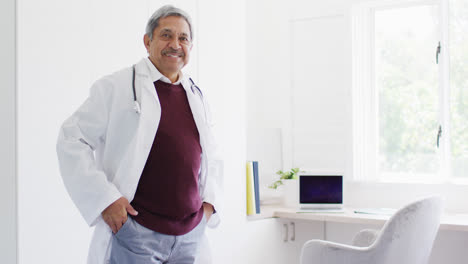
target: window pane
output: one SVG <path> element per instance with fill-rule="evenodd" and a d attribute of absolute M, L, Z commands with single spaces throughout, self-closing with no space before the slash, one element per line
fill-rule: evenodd
<path fill-rule="evenodd" d="M 449 21 L 450 65 L 450 94 L 451 130 L 451 155 L 452 175 L 455 177 L 463 177 L 468 178 L 468 0 L 451 0 L 449 3 L 450 17 Z"/>
<path fill-rule="evenodd" d="M 380 174 L 388 179 L 392 177 L 408 177 L 435 176 L 439 169 L 439 162 L 436 144 L 436 138 L 438 126 L 438 67 L 435 61 L 435 53 L 438 42 L 438 6 L 419 6 L 386 10 L 375 11 L 375 80 L 378 93 L 379 165 Z"/>

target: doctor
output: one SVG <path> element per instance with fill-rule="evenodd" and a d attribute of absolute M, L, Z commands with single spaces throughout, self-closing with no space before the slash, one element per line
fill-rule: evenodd
<path fill-rule="evenodd" d="M 144 44 L 149 55 L 133 66 L 104 77 L 93 84 L 88 98 L 74 114 L 62 124 L 57 145 L 57 150 L 61 173 L 66 188 L 83 217 L 90 226 L 96 226 L 93 236 L 88 257 L 88 264 L 105 264 L 194 263 L 206 226 L 215 227 L 219 224 L 220 205 L 219 197 L 222 184 L 222 161 L 217 155 L 209 112 L 201 90 L 181 70 L 189 61 L 193 35 L 190 17 L 184 11 L 172 6 L 163 6 L 152 15 L 147 24 Z M 206 260 L 196 260 L 201 263 L 206 264 Z"/>

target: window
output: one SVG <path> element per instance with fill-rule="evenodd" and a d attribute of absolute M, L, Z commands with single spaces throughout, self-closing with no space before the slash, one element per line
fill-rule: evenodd
<path fill-rule="evenodd" d="M 468 181 L 468 32 L 468 0 L 443 0 L 439 1 L 382 1 L 361 3 L 353 7 L 352 14 L 353 50 L 353 103 L 354 175 L 357 180 L 369 180 L 403 182 L 435 182 L 463 180 Z"/>

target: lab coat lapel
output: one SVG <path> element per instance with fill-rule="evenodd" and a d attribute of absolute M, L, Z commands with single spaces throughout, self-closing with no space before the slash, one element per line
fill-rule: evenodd
<path fill-rule="evenodd" d="M 182 83 L 182 84 L 186 92 L 188 101 L 192 112 L 193 117 L 200 135 L 200 139 L 202 147 L 203 148 L 204 137 L 206 130 L 205 123 L 204 108 L 203 104 L 202 99 L 198 93 L 191 90 L 191 86 L 187 78 L 186 77 Z"/>
<path fill-rule="evenodd" d="M 154 140 L 159 123 L 161 114 L 161 109 L 156 90 L 149 76 L 147 68 L 143 60 L 136 65 L 135 88 L 137 95 L 137 99 L 140 103 L 141 111 L 139 115 L 139 121 L 137 130 L 131 144 L 132 148 L 128 151 L 119 169 L 120 189 L 125 197 L 131 201 L 135 194 L 139 179 L 144 168 Z"/>

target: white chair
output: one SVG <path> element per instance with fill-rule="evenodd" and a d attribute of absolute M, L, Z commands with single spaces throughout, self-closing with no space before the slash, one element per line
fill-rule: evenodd
<path fill-rule="evenodd" d="M 441 197 L 431 197 L 416 201 L 400 209 L 386 222 L 381 231 L 369 230 L 363 230 L 357 234 L 353 241 L 353 246 L 341 244 L 320 240 L 311 240 L 306 242 L 302 248 L 301 257 L 301 264 L 424 264 L 428 263 L 433 243 L 437 234 L 443 209 Z"/>

